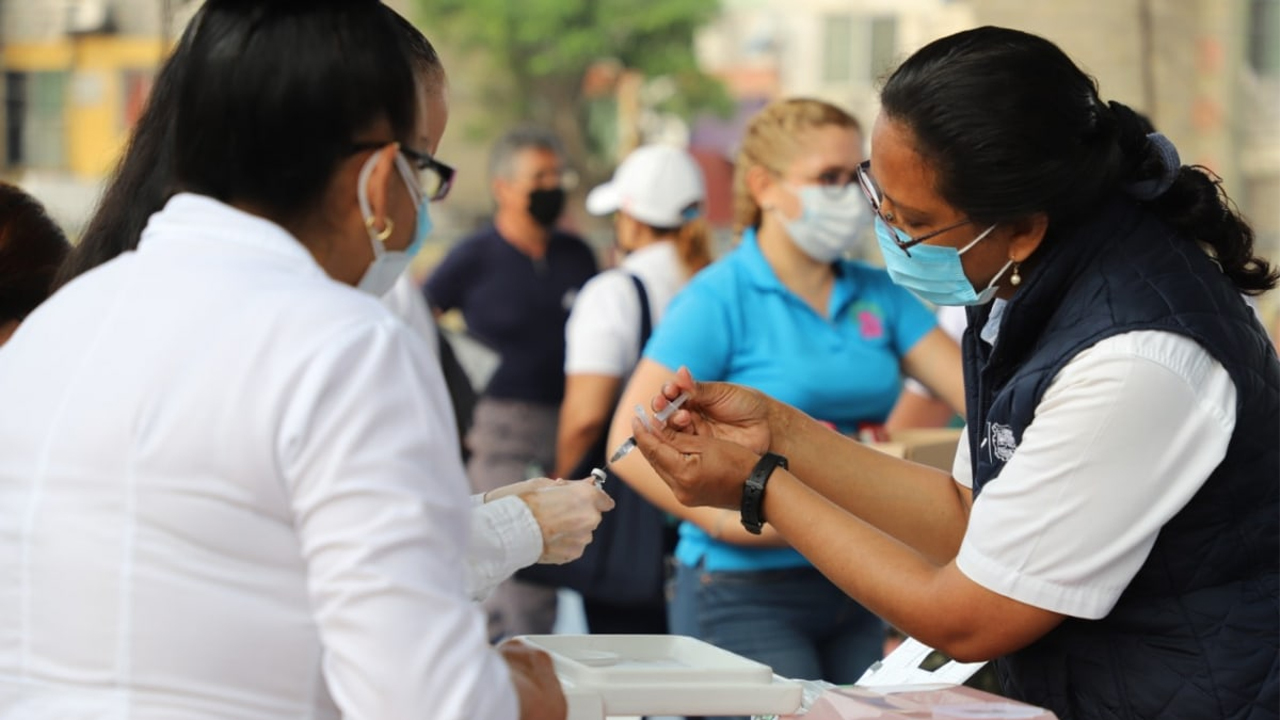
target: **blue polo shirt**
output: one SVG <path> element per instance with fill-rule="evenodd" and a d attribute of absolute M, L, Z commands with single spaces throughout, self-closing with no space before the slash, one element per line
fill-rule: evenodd
<path fill-rule="evenodd" d="M 484 393 L 486 397 L 558 405 L 564 395 L 565 324 L 579 289 L 597 272 L 594 252 L 577 236 L 557 231 L 551 234 L 544 258 L 535 260 L 505 240 L 493 226 L 458 242 L 434 271 L 423 288 L 428 304 L 443 311 L 459 308 L 470 332 L 500 353 L 501 360 Z"/>
<path fill-rule="evenodd" d="M 780 282 L 758 247 L 754 230 L 746 231 L 738 248 L 697 275 L 674 299 L 645 349 L 645 357 L 670 368 L 686 365 L 698 381 L 728 381 L 756 388 L 848 433 L 863 423 L 882 423 L 887 417 L 901 392 L 901 358 L 936 325 L 934 315 L 910 292 L 895 285 L 885 271 L 855 261 L 839 261 L 827 313 L 822 316 Z M 796 550 L 747 548 L 717 541 L 690 523 L 682 523 L 676 559 L 692 567 L 702 561 L 708 570 L 758 570 L 804 566 L 809 564 Z"/>

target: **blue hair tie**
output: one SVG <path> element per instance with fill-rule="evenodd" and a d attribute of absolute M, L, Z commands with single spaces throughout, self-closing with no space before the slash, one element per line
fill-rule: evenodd
<path fill-rule="evenodd" d="M 1174 144 L 1163 134 L 1156 132 L 1146 135 L 1149 144 L 1148 153 L 1154 152 L 1159 159 L 1162 171 L 1159 176 L 1125 185 L 1124 190 L 1127 194 L 1136 199 L 1146 201 L 1160 197 L 1169 189 L 1176 179 L 1181 169 L 1180 156 Z"/>

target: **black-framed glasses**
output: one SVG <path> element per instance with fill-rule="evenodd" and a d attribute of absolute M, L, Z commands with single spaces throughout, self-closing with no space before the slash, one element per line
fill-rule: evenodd
<path fill-rule="evenodd" d="M 447 196 L 452 186 L 456 173 L 454 168 L 433 158 L 430 154 L 414 150 L 402 144 L 398 150 L 410 163 L 416 172 L 420 189 L 429 201 L 439 201 Z M 355 152 L 380 148 L 390 143 L 367 142 L 354 145 L 351 151 Z"/>
<path fill-rule="evenodd" d="M 910 248 L 951 230 L 972 223 L 973 219 L 966 219 L 939 229 L 914 237 L 910 236 L 892 224 L 881 210 L 883 193 L 869 173 L 870 161 L 866 160 L 857 167 L 857 177 L 861 189 L 877 217 L 891 230 L 895 244 L 910 258 Z"/>

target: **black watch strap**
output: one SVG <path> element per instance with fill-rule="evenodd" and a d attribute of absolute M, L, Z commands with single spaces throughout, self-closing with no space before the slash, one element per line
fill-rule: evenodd
<path fill-rule="evenodd" d="M 767 451 L 757 463 L 744 484 L 741 505 L 741 522 L 747 531 L 757 535 L 761 533 L 764 521 L 762 506 L 766 484 L 776 467 L 786 469 L 788 465 L 786 457 Z"/>

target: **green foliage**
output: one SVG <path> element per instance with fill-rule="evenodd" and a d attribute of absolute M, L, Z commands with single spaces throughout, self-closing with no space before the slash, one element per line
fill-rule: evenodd
<path fill-rule="evenodd" d="M 459 50 L 489 67 L 460 81 L 486 86 L 476 89 L 495 113 L 509 115 L 511 119 L 529 119 L 565 129 L 567 112 L 576 114 L 576 126 L 585 132 L 589 110 L 581 90 L 586 71 L 595 64 L 607 60 L 650 77 L 671 76 L 682 94 L 663 104 L 662 109 L 686 115 L 703 109 L 724 110 L 728 98 L 718 83 L 697 70 L 692 41 L 697 28 L 714 18 L 719 10 L 718 0 L 415 0 L 417 23 L 434 42 Z M 584 138 L 584 145 L 595 144 Z"/>
<path fill-rule="evenodd" d="M 417 0 L 420 22 L 430 35 L 435 28 L 447 33 L 447 41 L 469 49 L 477 48 L 505 57 L 507 66 L 535 78 L 580 74 L 590 63 L 603 58 L 616 58 L 627 66 L 653 75 L 677 72 L 693 67 L 692 36 L 697 27 L 713 18 L 718 10 L 718 0 Z"/>

